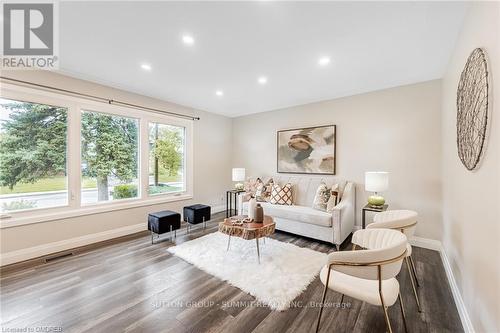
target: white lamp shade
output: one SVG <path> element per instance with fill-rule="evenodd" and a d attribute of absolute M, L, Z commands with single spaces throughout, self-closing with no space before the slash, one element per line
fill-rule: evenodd
<path fill-rule="evenodd" d="M 233 168 L 232 171 L 232 181 L 238 182 L 246 180 L 245 179 L 245 168 Z"/>
<path fill-rule="evenodd" d="M 365 172 L 365 190 L 371 192 L 382 192 L 387 190 L 389 185 L 389 173 L 387 172 Z"/>

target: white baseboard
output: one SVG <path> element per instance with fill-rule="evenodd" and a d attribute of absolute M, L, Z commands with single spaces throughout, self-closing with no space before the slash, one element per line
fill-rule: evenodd
<path fill-rule="evenodd" d="M 224 205 L 218 205 L 216 206 L 212 206 L 211 208 L 211 212 L 212 214 L 222 212 L 226 210 L 226 206 Z"/>
<path fill-rule="evenodd" d="M 147 229 L 147 223 L 142 223 L 106 231 L 82 236 L 60 241 L 40 245 L 32 247 L 9 252 L 0 255 L 0 266 L 7 265 L 63 251 L 103 241 L 136 233 Z M 225 205 L 219 205 L 217 206 L 212 206 L 211 211 L 213 213 L 218 213 L 226 210 Z"/>
<path fill-rule="evenodd" d="M 475 331 L 463 300 L 459 289 L 453 274 L 449 259 L 440 241 L 440 253 L 443 264 L 448 280 L 459 314 L 465 332 L 475 333 Z"/>
<path fill-rule="evenodd" d="M 441 242 L 436 240 L 418 237 L 414 237 L 409 241 L 414 246 L 434 250 L 439 252 L 452 293 L 461 321 L 464 331 L 470 333 L 474 333 L 475 331 L 471 321 L 464 302 L 452 271 L 450 263 L 447 255 Z"/>
<path fill-rule="evenodd" d="M 426 238 L 418 237 L 415 236 L 410 239 L 410 244 L 414 246 L 437 251 L 441 253 L 442 251 L 442 245 L 440 241 Z"/>
<path fill-rule="evenodd" d="M 464 331 L 470 333 L 474 333 L 475 331 L 466 308 L 464 302 L 452 271 L 450 263 L 447 255 L 441 242 L 437 240 L 419 237 L 414 237 L 410 240 L 410 244 L 414 246 L 437 251 L 439 252 L 452 293 L 461 321 Z M 354 231 L 361 229 L 361 226 L 354 226 Z"/>
<path fill-rule="evenodd" d="M 32 247 L 9 252 L 5 253 L 0 256 L 0 266 L 11 264 L 59 252 L 111 239 L 124 236 L 142 231 L 147 229 L 147 223 L 141 223 L 133 225 L 101 232 L 82 236 L 60 241 L 44 244 Z"/>

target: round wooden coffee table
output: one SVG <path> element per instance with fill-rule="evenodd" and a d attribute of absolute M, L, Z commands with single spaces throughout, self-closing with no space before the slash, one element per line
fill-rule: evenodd
<path fill-rule="evenodd" d="M 275 230 L 275 223 L 272 217 L 266 215 L 262 223 L 251 222 L 240 225 L 234 225 L 231 221 L 238 220 L 243 220 L 248 216 L 234 216 L 230 218 L 226 218 L 224 221 L 219 223 L 219 232 L 229 235 L 228 239 L 227 250 L 228 252 L 230 245 L 231 236 L 239 237 L 246 240 L 256 239 L 257 257 L 260 265 L 259 238 L 264 238 L 265 243 L 265 237 L 269 236 L 273 234 Z"/>

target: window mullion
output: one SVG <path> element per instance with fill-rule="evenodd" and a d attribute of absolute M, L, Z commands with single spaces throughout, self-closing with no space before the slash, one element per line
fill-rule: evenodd
<path fill-rule="evenodd" d="M 148 191 L 149 185 L 149 124 L 148 119 L 144 117 L 140 119 L 140 147 L 139 151 L 140 157 L 140 169 L 139 167 L 140 175 L 140 180 L 139 184 L 140 192 L 140 198 L 145 199 L 149 197 Z"/>
<path fill-rule="evenodd" d="M 69 206 L 72 208 L 78 208 L 82 205 L 80 204 L 81 192 L 81 154 L 80 150 L 81 124 L 81 111 L 77 104 L 70 106 L 68 117 L 68 136 L 67 155 L 68 177 L 68 190 Z"/>

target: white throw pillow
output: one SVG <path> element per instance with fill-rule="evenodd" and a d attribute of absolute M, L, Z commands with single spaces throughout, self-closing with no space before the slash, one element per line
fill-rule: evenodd
<path fill-rule="evenodd" d="M 313 205 L 312 208 L 323 211 L 327 211 L 327 205 L 329 201 L 331 193 L 331 191 L 327 186 L 326 184 L 322 182 L 318 187 L 313 201 Z"/>

